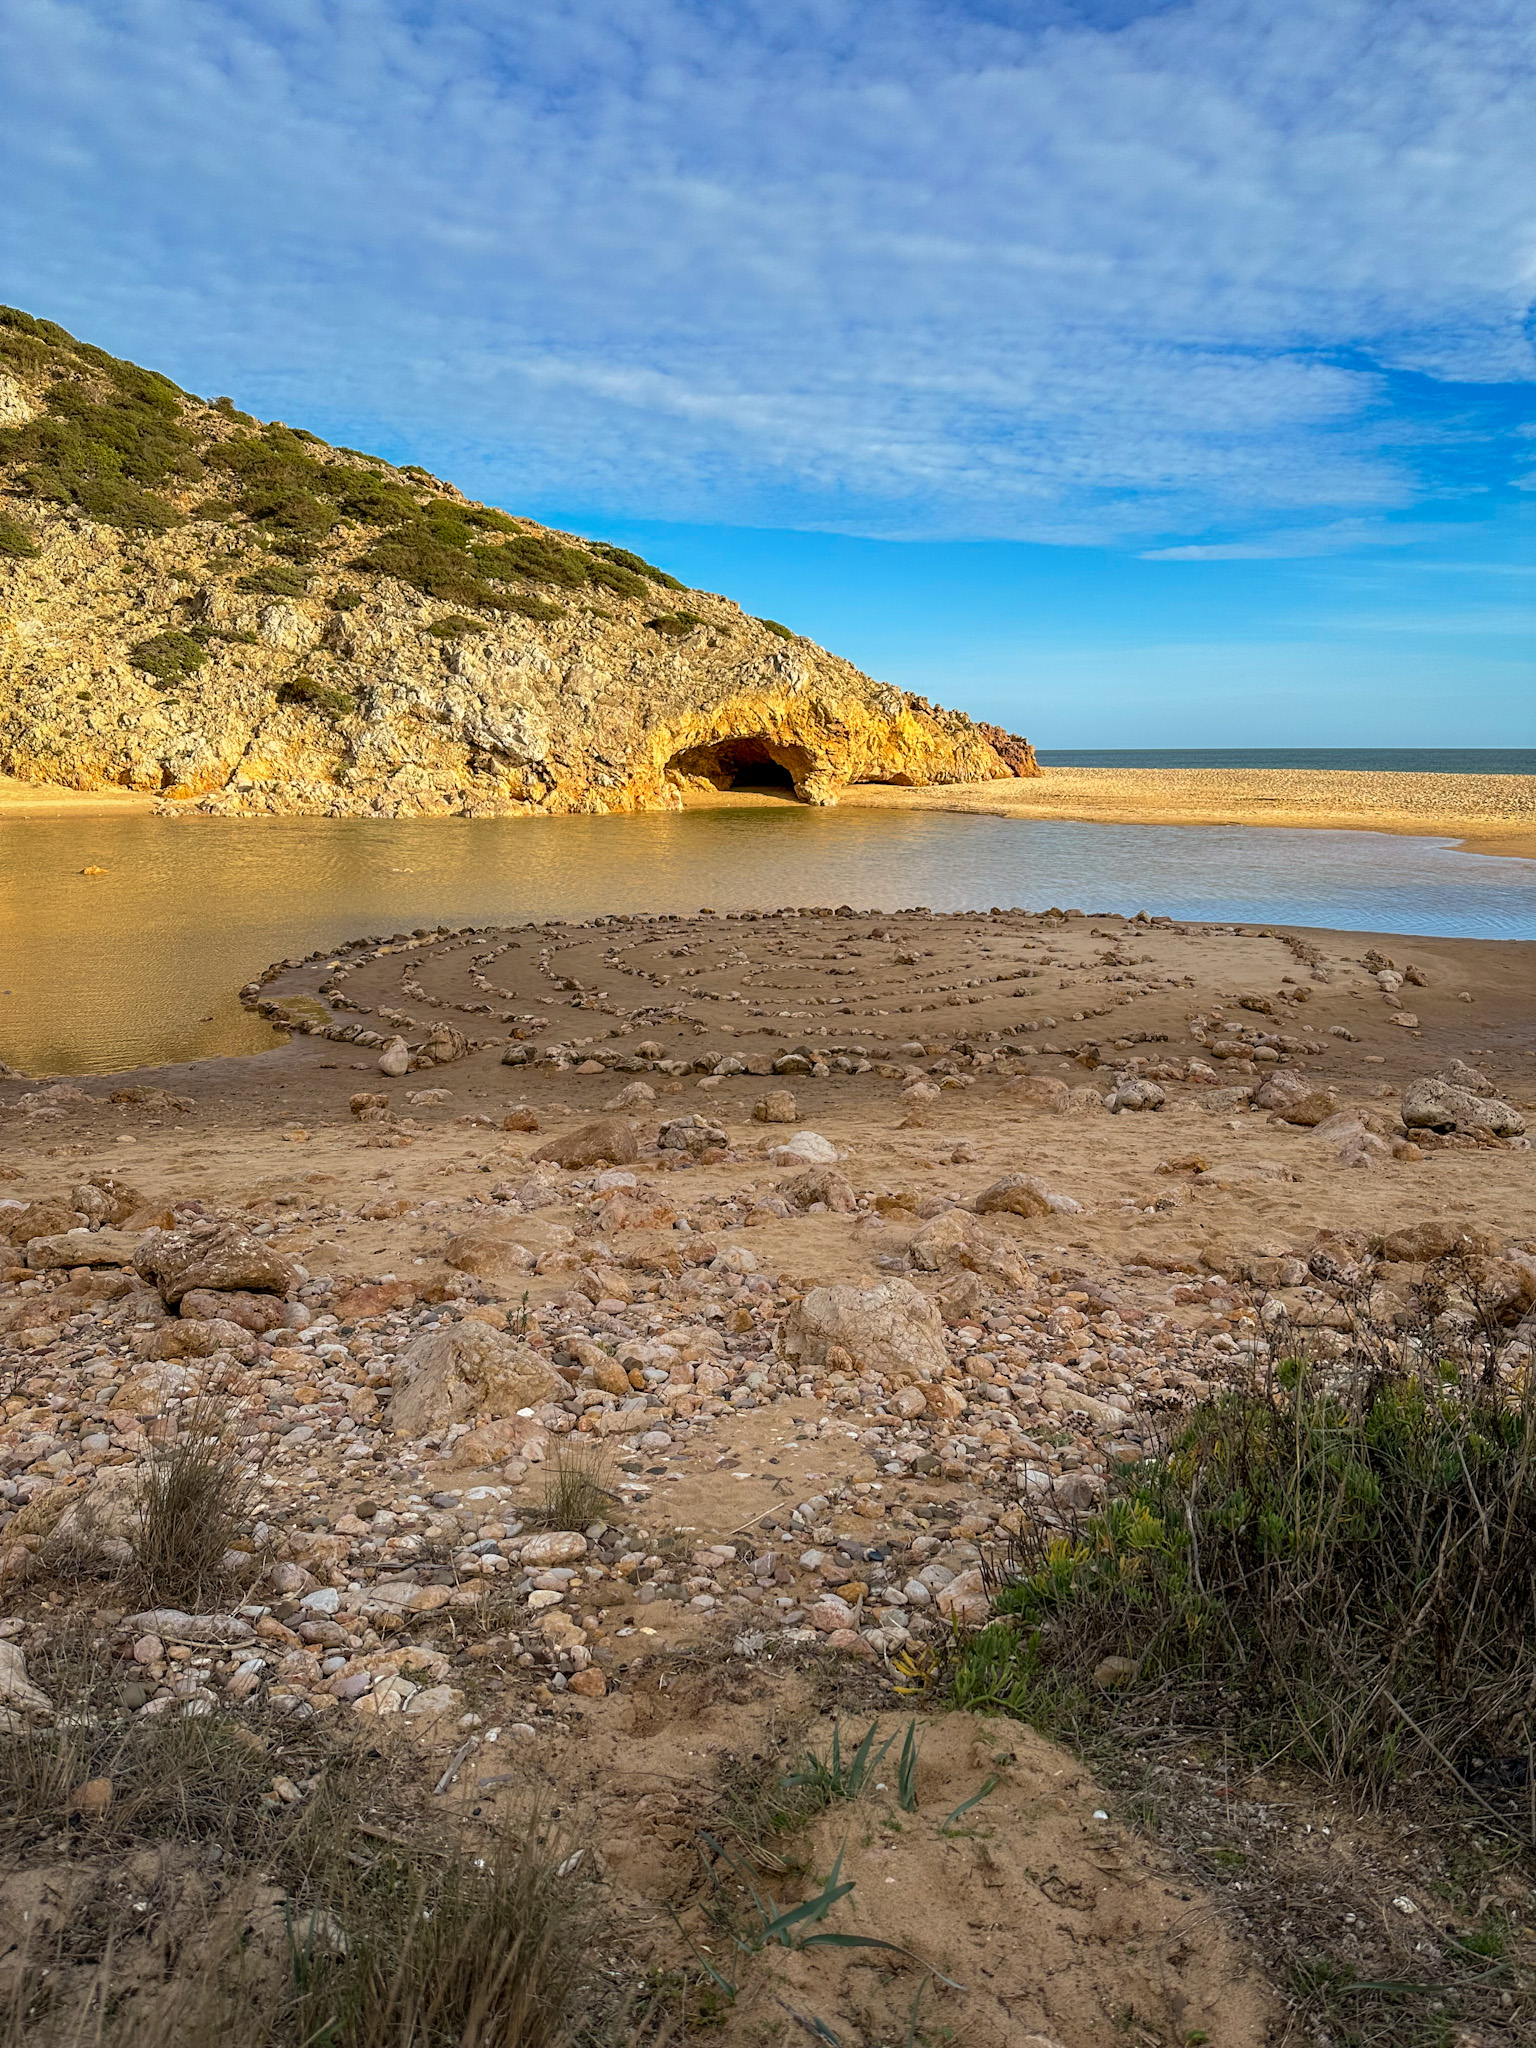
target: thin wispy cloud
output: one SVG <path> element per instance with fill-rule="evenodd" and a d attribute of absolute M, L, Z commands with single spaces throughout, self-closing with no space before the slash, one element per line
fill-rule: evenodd
<path fill-rule="evenodd" d="M 1506 486 L 1521 391 L 1534 374 L 1529 325 L 1536 243 L 1528 149 L 1536 124 L 1536 16 L 1514 0 L 1197 0 L 1174 6 L 813 0 L 737 5 L 550 0 L 510 10 L 486 0 L 292 0 L 280 7 L 170 0 L 29 0 L 8 10 L 0 118 L 7 296 L 255 408 L 395 445 L 517 501 L 677 519 L 1105 542 L 1246 557 L 1284 530 L 1349 544 L 1350 522 L 1424 510 L 1448 488 Z M 1424 405 L 1425 383 L 1458 389 L 1454 423 Z"/>

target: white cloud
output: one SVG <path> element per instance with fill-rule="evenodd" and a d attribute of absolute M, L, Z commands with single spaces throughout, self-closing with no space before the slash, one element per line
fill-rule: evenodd
<path fill-rule="evenodd" d="M 1188 544 L 1140 551 L 1143 560 L 1160 561 L 1288 560 L 1363 550 L 1396 549 L 1420 546 L 1454 537 L 1463 530 L 1451 524 L 1423 521 L 1394 525 L 1381 521 L 1342 519 L 1311 527 L 1284 529 L 1249 539 L 1231 542 Z"/>
<path fill-rule="evenodd" d="M 1336 534 L 1421 498 L 1418 422 L 1396 411 L 1390 371 L 1489 383 L 1533 374 L 1524 322 L 1536 260 L 1528 139 L 1536 126 L 1536 18 L 1516 0 L 1195 0 L 1176 8 L 1097 10 L 1114 31 L 1085 26 L 1063 1 L 1043 29 L 1009 25 L 1030 9 L 924 0 L 789 0 L 723 9 L 685 1 L 549 0 L 508 11 L 487 1 L 291 0 L 281 9 L 175 0 L 36 0 L 12 15 L 0 109 L 11 295 L 201 387 L 376 441 L 389 427 L 424 460 L 514 498 L 667 516 L 1086 541 L 1235 527 Z"/>

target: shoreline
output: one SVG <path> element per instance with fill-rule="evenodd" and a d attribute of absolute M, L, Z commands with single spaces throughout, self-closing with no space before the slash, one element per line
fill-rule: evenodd
<path fill-rule="evenodd" d="M 858 786 L 845 791 L 842 802 L 856 808 L 937 809 L 969 814 L 1125 825 L 1261 826 L 1270 828 L 1372 832 L 1451 839 L 1461 851 L 1536 860 L 1536 777 L 1327 770 L 1056 768 L 1026 782 L 899 788 Z"/>
<path fill-rule="evenodd" d="M 1536 861 L 1536 777 L 1322 770 L 1055 768 L 1027 780 L 906 787 L 884 784 L 851 784 L 838 795 L 840 808 L 944 811 L 964 814 L 1125 825 L 1259 826 L 1268 828 L 1374 832 L 1450 839 L 1458 850 Z M 154 793 L 102 789 L 86 791 L 0 776 L 0 822 L 62 815 L 155 814 L 162 799 Z M 760 808 L 796 801 L 764 790 L 690 794 L 685 808 Z"/>

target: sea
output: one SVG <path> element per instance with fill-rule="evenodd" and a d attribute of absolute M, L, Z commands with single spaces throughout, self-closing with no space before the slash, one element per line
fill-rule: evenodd
<path fill-rule="evenodd" d="M 1241 769 L 1416 773 L 1468 775 L 1536 775 L 1536 749 L 1291 748 L 1287 749 L 1222 748 L 1208 749 L 1075 750 L 1041 749 L 1036 752 L 1042 766 L 1211 770 Z"/>
<path fill-rule="evenodd" d="M 236 991 L 270 962 L 363 935 L 431 926 L 587 918 L 601 913 L 849 905 L 859 910 L 1029 908 L 1160 914 L 1207 922 L 1288 924 L 1373 934 L 1536 940 L 1536 862 L 1463 852 L 1445 838 L 1269 827 L 1123 825 L 870 808 L 819 810 L 788 804 L 593 818 L 397 821 L 77 815 L 0 822 L 0 1059 L 29 1073 L 98 1073 L 269 1048 L 270 1028 L 241 1008 Z"/>

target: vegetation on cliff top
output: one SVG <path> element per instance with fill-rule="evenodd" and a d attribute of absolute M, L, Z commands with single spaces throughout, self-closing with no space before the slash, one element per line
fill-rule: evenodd
<path fill-rule="evenodd" d="M 527 587 L 541 584 L 569 592 L 604 590 L 629 599 L 684 585 L 632 552 L 606 543 L 576 544 L 489 507 L 470 504 L 420 470 L 330 447 L 313 434 L 275 422 L 262 425 L 223 397 L 207 405 L 159 374 L 126 362 L 18 309 L 0 307 L 0 364 L 38 410 L 32 420 L 0 430 L 0 474 L 7 490 L 22 500 L 73 509 L 129 533 L 159 533 L 189 521 L 250 530 L 272 553 L 238 577 L 239 588 L 276 597 L 303 595 L 309 567 L 327 546 L 354 545 L 350 530 L 362 528 L 362 544 L 348 566 L 399 580 L 441 602 L 541 619 L 559 615 L 561 605 Z M 0 554 L 28 556 L 37 545 L 25 525 L 0 513 Z"/>

